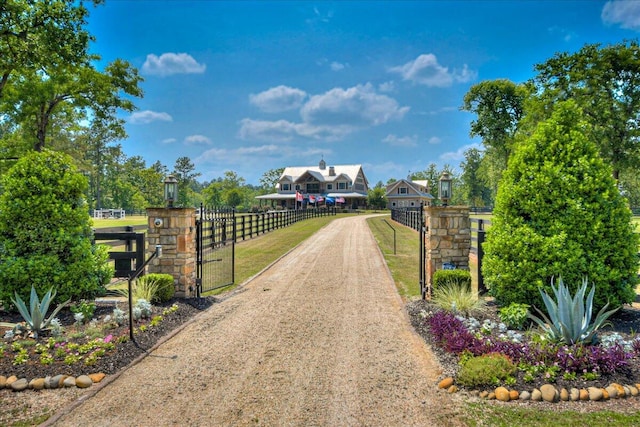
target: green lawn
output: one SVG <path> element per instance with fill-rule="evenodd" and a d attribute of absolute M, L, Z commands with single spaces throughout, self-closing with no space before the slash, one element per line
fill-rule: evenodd
<path fill-rule="evenodd" d="M 93 219 L 93 227 L 97 229 L 99 228 L 120 227 L 142 225 L 147 225 L 147 217 L 142 215 L 136 216 L 128 216 L 123 219 Z"/>
<path fill-rule="evenodd" d="M 367 219 L 367 222 L 383 254 L 391 272 L 397 287 L 399 294 L 405 299 L 412 299 L 420 296 L 419 275 L 419 237 L 418 232 L 395 222 L 390 219 L 390 215 Z M 394 252 L 394 229 L 395 231 L 395 255 Z"/>

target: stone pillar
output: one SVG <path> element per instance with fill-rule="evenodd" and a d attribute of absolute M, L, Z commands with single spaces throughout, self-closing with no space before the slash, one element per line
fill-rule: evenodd
<path fill-rule="evenodd" d="M 429 291 L 432 289 L 432 278 L 435 271 L 443 268 L 444 263 L 454 264 L 455 268 L 469 270 L 469 255 L 471 243 L 469 208 L 465 206 L 428 206 L 424 207 L 426 231 L 425 243 L 426 261 L 426 279 Z"/>
<path fill-rule="evenodd" d="M 147 242 L 147 258 L 154 252 L 156 245 L 162 245 L 162 257 L 153 259 L 148 267 L 148 273 L 161 273 L 173 275 L 177 297 L 188 297 L 195 296 L 196 286 L 196 222 L 195 209 L 191 208 L 147 208 L 148 225 Z"/>

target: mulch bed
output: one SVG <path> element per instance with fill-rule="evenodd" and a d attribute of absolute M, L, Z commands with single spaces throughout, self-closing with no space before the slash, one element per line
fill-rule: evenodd
<path fill-rule="evenodd" d="M 97 360 L 95 364 L 87 367 L 82 361 L 69 365 L 57 361 L 50 365 L 44 365 L 39 362 L 39 355 L 35 353 L 33 347 L 29 347 L 30 357 L 28 362 L 18 365 L 13 365 L 13 357 L 0 357 L 0 375 L 31 379 L 62 374 L 76 377 L 81 375 L 100 372 L 107 374 L 113 374 L 126 367 L 140 355 L 151 348 L 162 338 L 217 301 L 213 296 L 199 299 L 173 299 L 161 305 L 154 305 L 152 317 L 161 314 L 163 320 L 153 326 L 149 326 L 150 318 L 140 322 L 134 322 L 134 341 L 129 340 L 125 342 L 116 344 L 116 348 Z M 57 315 L 68 334 L 83 327 L 74 325 L 73 313 L 66 307 Z M 107 315 L 112 315 L 114 304 L 98 304 L 93 317 L 98 320 L 98 324 Z M 0 322 L 6 322 L 17 323 L 23 320 L 19 314 L 0 310 Z M 108 329 L 105 333 L 117 337 L 124 336 L 129 337 L 128 321 L 125 325 Z M 162 316 L 163 310 L 174 305 L 178 306 L 177 310 Z M 46 342 L 49 336 L 45 333 L 38 342 Z M 138 329 L 143 325 L 148 325 L 144 332 Z M 0 341 L 4 333 L 4 328 L 0 328 Z M 127 312 L 127 304 L 119 306 Z M 10 343 L 4 340 L 5 345 Z"/>
<path fill-rule="evenodd" d="M 407 304 L 407 309 L 412 325 L 416 331 L 429 345 L 443 368 L 443 378 L 449 376 L 455 376 L 459 369 L 457 357 L 444 351 L 434 343 L 425 321 L 420 314 L 423 311 L 429 312 L 435 310 L 436 306 L 427 301 L 418 300 Z M 559 376 L 554 384 L 558 388 L 586 388 L 591 386 L 604 388 L 612 383 L 627 384 L 633 384 L 640 383 L 640 358 L 636 357 L 630 361 L 628 369 L 614 374 L 603 375 L 596 380 L 586 381 L 579 379 L 572 381 L 566 381 Z M 612 325 L 602 328 L 600 333 L 612 331 L 617 332 L 626 339 L 632 338 L 640 329 L 640 309 L 626 305 L 609 319 Z M 509 386 L 510 389 L 521 390 L 532 390 L 541 386 L 546 383 L 541 377 L 533 382 L 524 382 L 522 372 L 517 378 L 517 383 Z M 495 304 L 490 303 L 488 312 L 483 316 L 475 316 L 481 322 L 485 319 L 490 319 L 496 323 L 500 322 Z"/>

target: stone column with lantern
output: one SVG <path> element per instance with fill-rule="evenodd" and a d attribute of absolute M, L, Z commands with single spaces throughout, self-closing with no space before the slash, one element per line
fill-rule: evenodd
<path fill-rule="evenodd" d="M 154 248 L 158 245 L 162 245 L 162 258 L 153 260 L 148 267 L 148 272 L 169 274 L 173 276 L 177 297 L 189 297 L 195 295 L 196 263 L 196 217 L 194 208 L 181 208 L 175 207 L 178 196 L 178 181 L 173 175 L 169 175 L 164 181 L 164 196 L 166 207 L 160 208 L 146 208 L 148 220 L 147 248 Z"/>
<path fill-rule="evenodd" d="M 432 287 L 432 278 L 435 271 L 442 269 L 469 269 L 469 254 L 471 246 L 469 211 L 469 206 L 449 206 L 452 193 L 452 180 L 449 173 L 445 172 L 440 177 L 438 188 L 438 197 L 441 202 L 441 206 L 424 206 L 426 234 L 425 240 L 426 278 L 429 297 Z"/>

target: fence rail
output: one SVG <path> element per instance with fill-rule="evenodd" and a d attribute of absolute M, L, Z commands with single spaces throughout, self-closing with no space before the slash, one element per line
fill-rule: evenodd
<path fill-rule="evenodd" d="M 319 208 L 317 209 L 308 209 L 281 211 L 275 211 L 263 213 L 247 214 L 238 214 L 236 217 L 236 242 L 245 240 L 281 228 L 286 227 L 300 221 L 312 218 L 336 215 L 336 208 Z"/>
<path fill-rule="evenodd" d="M 103 244 L 112 247 L 118 247 L 123 246 L 123 251 L 109 251 L 109 258 L 114 261 L 114 277 L 122 278 L 131 276 L 144 262 L 145 242 L 145 233 L 136 233 L 134 229 L 146 229 L 146 226 L 140 226 L 136 227 L 130 226 L 124 227 L 95 229 L 93 238 L 94 242 L 99 241 Z"/>
<path fill-rule="evenodd" d="M 391 219 L 401 224 L 411 228 L 417 231 L 420 231 L 422 218 L 421 214 L 422 212 L 422 208 L 396 208 L 391 210 Z"/>

